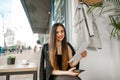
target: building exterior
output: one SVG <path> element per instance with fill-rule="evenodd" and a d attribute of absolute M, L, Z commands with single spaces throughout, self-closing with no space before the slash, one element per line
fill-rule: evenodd
<path fill-rule="evenodd" d="M 5 41 L 6 47 L 13 46 L 14 45 L 14 41 L 15 37 L 14 39 L 15 35 L 14 31 L 10 30 L 12 29 L 7 29 L 6 33 L 4 34 L 5 36 Z"/>

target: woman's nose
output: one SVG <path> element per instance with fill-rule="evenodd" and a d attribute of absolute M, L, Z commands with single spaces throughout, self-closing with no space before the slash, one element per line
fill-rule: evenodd
<path fill-rule="evenodd" d="M 60 36 L 62 33 L 59 33 Z"/>

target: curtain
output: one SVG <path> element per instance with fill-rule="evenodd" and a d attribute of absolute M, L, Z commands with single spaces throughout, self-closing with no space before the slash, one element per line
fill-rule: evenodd
<path fill-rule="evenodd" d="M 94 16 L 91 14 L 87 14 L 87 12 L 88 6 L 82 2 L 79 2 L 77 7 L 75 11 L 74 18 L 75 22 L 74 20 L 73 33 L 73 37 L 72 35 L 73 39 L 73 45 L 74 45 L 76 50 L 78 50 L 82 44 L 83 43 L 85 42 L 89 44 L 88 47 L 97 49 L 101 49 L 102 48 L 101 41 L 99 36 L 99 32 L 98 32 L 96 24 L 94 20 L 95 20 Z"/>

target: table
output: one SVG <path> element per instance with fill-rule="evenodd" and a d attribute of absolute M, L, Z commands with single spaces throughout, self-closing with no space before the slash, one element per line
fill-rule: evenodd
<path fill-rule="evenodd" d="M 23 74 L 21 75 L 26 74 L 33 74 L 33 80 L 37 80 L 37 65 L 33 63 L 28 64 L 30 65 L 19 64 L 9 65 L 5 64 L 7 65 L 0 65 L 0 76 L 6 75 L 6 80 L 10 80 L 10 75 L 16 75 Z"/>

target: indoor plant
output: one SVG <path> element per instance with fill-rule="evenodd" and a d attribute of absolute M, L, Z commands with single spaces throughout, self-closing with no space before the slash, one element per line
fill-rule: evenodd
<path fill-rule="evenodd" d="M 111 7 L 112 4 L 108 2 L 102 1 L 101 1 L 97 3 L 93 5 L 92 5 L 88 8 L 87 12 L 90 13 L 95 9 L 98 8 L 99 10 L 99 15 L 101 15 L 107 12 L 114 11 L 115 9 L 115 7 Z"/>
<path fill-rule="evenodd" d="M 8 65 L 15 64 L 15 58 L 17 58 L 13 55 L 9 55 L 7 58 L 7 63 Z"/>
<path fill-rule="evenodd" d="M 99 8 L 99 12 L 100 10 L 99 15 L 101 15 L 107 12 L 113 12 L 113 14 L 112 15 L 108 15 L 110 20 L 110 25 L 114 26 L 113 27 L 111 31 L 111 35 L 110 33 L 111 37 L 117 37 L 115 38 L 120 39 L 120 10 L 119 9 L 120 5 L 118 5 L 118 2 L 120 4 L 120 1 L 118 0 L 108 0 L 104 1 L 101 1 L 93 5 L 92 5 L 89 7 L 87 12 L 90 13 L 91 13 L 94 9 Z"/>
<path fill-rule="evenodd" d="M 110 16 L 111 25 L 113 26 L 111 33 L 111 36 L 116 37 L 119 39 L 120 39 L 120 23 L 117 19 L 116 20 L 114 16 Z"/>

